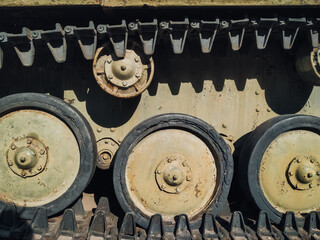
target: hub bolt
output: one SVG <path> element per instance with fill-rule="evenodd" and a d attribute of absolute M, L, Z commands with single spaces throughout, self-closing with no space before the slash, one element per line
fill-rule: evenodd
<path fill-rule="evenodd" d="M 45 150 L 42 149 L 40 152 L 41 155 L 45 154 Z"/>
<path fill-rule="evenodd" d="M 312 182 L 311 184 L 310 182 L 309 187 L 312 188 L 313 186 Z"/>
<path fill-rule="evenodd" d="M 27 139 L 27 144 L 31 144 L 32 142 L 32 140 L 31 139 Z"/>
<path fill-rule="evenodd" d="M 165 185 L 161 185 L 160 188 L 163 190 L 166 188 Z"/>
<path fill-rule="evenodd" d="M 178 179 L 179 178 L 175 175 L 172 176 L 174 177 L 172 177 L 174 181 Z"/>
<path fill-rule="evenodd" d="M 17 149 L 16 148 L 16 147 L 13 143 L 11 146 L 12 151 L 13 150 Z"/>
<path fill-rule="evenodd" d="M 126 65 L 123 65 L 120 67 L 122 71 L 125 71 L 127 69 Z"/>
<path fill-rule="evenodd" d="M 296 160 L 299 164 L 301 161 L 300 159 L 296 159 Z"/>
<path fill-rule="evenodd" d="M 190 176 L 186 176 L 186 180 L 189 181 L 191 180 L 191 177 Z"/>
<path fill-rule="evenodd" d="M 21 173 L 21 176 L 25 176 L 26 174 L 25 170 L 24 172 L 23 170 Z"/>
<path fill-rule="evenodd" d="M 23 163 L 27 160 L 26 159 L 25 157 L 21 157 L 20 160 L 21 163 Z"/>
<path fill-rule="evenodd" d="M 314 163 L 315 159 L 313 158 L 311 158 L 310 161 L 312 163 Z"/>
<path fill-rule="evenodd" d="M 108 59 L 107 62 L 108 63 L 110 64 L 112 61 L 112 59 Z"/>
<path fill-rule="evenodd" d="M 42 166 L 40 166 L 42 165 L 38 166 L 37 170 L 40 171 L 42 170 Z"/>
<path fill-rule="evenodd" d="M 135 62 L 139 62 L 139 60 L 136 56 L 136 58 L 134 58 Z"/>
<path fill-rule="evenodd" d="M 171 157 L 170 159 L 169 157 L 167 160 L 168 163 L 171 163 L 172 161 Z"/>
<path fill-rule="evenodd" d="M 157 174 L 161 174 L 161 170 L 159 168 L 157 171 Z"/>
<path fill-rule="evenodd" d="M 13 164 L 12 160 L 11 162 L 10 160 L 8 163 L 9 166 L 12 166 Z"/>
<path fill-rule="evenodd" d="M 110 75 L 108 77 L 109 80 L 113 79 L 113 77 L 114 76 Z"/>
<path fill-rule="evenodd" d="M 289 172 L 289 175 L 292 176 L 293 176 L 293 172 Z"/>

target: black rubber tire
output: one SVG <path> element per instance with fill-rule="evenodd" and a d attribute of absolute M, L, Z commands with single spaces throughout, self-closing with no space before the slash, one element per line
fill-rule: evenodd
<path fill-rule="evenodd" d="M 217 180 L 220 185 L 217 189 L 216 196 L 205 211 L 216 216 L 226 203 L 233 175 L 233 159 L 229 148 L 223 139 L 213 127 L 207 123 L 199 119 L 192 116 L 181 114 L 163 114 L 148 119 L 142 122 L 132 129 L 124 139 L 118 150 L 114 160 L 113 182 L 115 190 L 116 196 L 124 212 L 132 212 L 135 217 L 135 221 L 142 227 L 147 229 L 150 220 L 150 216 L 147 216 L 138 209 L 130 197 L 127 188 L 125 178 L 125 171 L 129 155 L 137 144 L 144 138 L 150 134 L 157 131 L 170 128 L 175 128 L 187 131 L 196 135 L 205 142 L 207 146 L 215 152 L 221 161 L 219 163 L 220 171 L 218 175 Z M 190 220 L 190 225 L 199 227 L 202 215 L 200 213 Z"/>
<path fill-rule="evenodd" d="M 60 99 L 52 96 L 36 93 L 20 93 L 18 94 L 10 95 L 0 99 L 0 115 L 1 117 L 6 114 L 17 110 L 26 109 L 35 109 L 44 111 L 57 117 L 65 123 L 72 131 L 78 143 L 80 154 L 80 163 L 78 175 L 68 190 L 63 195 L 51 202 L 41 207 L 46 208 L 48 216 L 54 215 L 62 211 L 80 197 L 80 196 L 90 181 L 93 175 L 95 170 L 97 153 L 95 137 L 90 125 L 82 114 L 72 106 Z M 21 207 L 17 206 L 17 212 L 19 213 L 19 217 L 23 219 L 32 219 L 38 207 Z M 0 208 L 7 203 L 0 201 Z"/>
<path fill-rule="evenodd" d="M 240 182 L 243 189 L 249 197 L 249 199 L 253 201 L 259 209 L 268 213 L 269 217 L 274 223 L 279 224 L 284 214 L 275 209 L 268 201 L 264 195 L 259 180 L 259 171 L 264 152 L 274 139 L 283 133 L 294 130 L 302 129 L 314 132 L 320 135 L 320 118 L 314 116 L 304 115 L 295 115 L 283 115 L 268 120 L 257 127 L 250 135 L 244 144 L 240 154 L 239 165 L 239 170 Z"/>

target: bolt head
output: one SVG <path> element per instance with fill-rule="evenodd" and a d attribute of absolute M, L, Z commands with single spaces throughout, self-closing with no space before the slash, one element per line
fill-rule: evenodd
<path fill-rule="evenodd" d="M 5 37 L 4 35 L 0 35 L 0 41 L 2 41 L 6 38 Z"/>
<path fill-rule="evenodd" d="M 108 59 L 107 62 L 108 63 L 110 64 L 112 61 L 112 59 Z"/>
<path fill-rule="evenodd" d="M 309 187 L 312 188 L 313 186 L 312 182 L 311 184 L 310 182 Z"/>
<path fill-rule="evenodd" d="M 25 176 L 26 174 L 25 170 L 24 172 L 23 170 L 21 173 L 21 176 Z"/>
<path fill-rule="evenodd" d="M 189 181 L 191 180 L 191 177 L 190 176 L 186 176 L 186 180 Z"/>
<path fill-rule="evenodd" d="M 122 83 L 122 84 L 124 87 L 128 85 L 127 84 L 124 80 Z"/>
<path fill-rule="evenodd" d="M 172 161 L 171 157 L 170 159 L 169 157 L 167 160 L 168 163 L 171 163 Z"/>
<path fill-rule="evenodd" d="M 33 32 L 32 35 L 33 38 L 37 38 L 39 34 L 38 32 Z"/>
<path fill-rule="evenodd" d="M 135 62 L 139 62 L 139 58 L 135 57 L 137 58 L 134 58 Z"/>
<path fill-rule="evenodd" d="M 301 160 L 300 159 L 296 159 L 297 162 L 300 163 L 301 163 Z"/>
<path fill-rule="evenodd" d="M 13 164 L 12 160 L 11 162 L 10 160 L 8 163 L 9 166 L 12 166 Z"/>
<path fill-rule="evenodd" d="M 289 172 L 289 176 L 293 176 L 293 172 Z"/>
<path fill-rule="evenodd" d="M 160 187 L 162 191 L 163 190 L 166 188 L 165 185 L 161 185 Z"/>
<path fill-rule="evenodd" d="M 64 30 L 65 32 L 66 33 L 71 33 L 72 30 L 71 27 L 67 26 L 67 28 L 66 26 Z"/>
<path fill-rule="evenodd" d="M 112 75 L 108 75 L 108 79 L 110 80 L 114 78 L 113 77 Z"/>
<path fill-rule="evenodd" d="M 314 157 L 313 159 L 312 157 L 310 160 L 311 163 L 314 163 L 315 161 Z"/>
<path fill-rule="evenodd" d="M 30 140 L 29 138 L 27 141 L 27 144 L 31 144 L 32 142 L 31 138 Z"/>
<path fill-rule="evenodd" d="M 40 152 L 41 155 L 44 155 L 45 154 L 45 150 L 43 148 Z"/>
<path fill-rule="evenodd" d="M 17 149 L 16 148 L 16 147 L 13 143 L 11 146 L 12 151 L 13 150 Z"/>
<path fill-rule="evenodd" d="M 161 170 L 159 168 L 157 171 L 157 174 L 161 174 Z"/>
<path fill-rule="evenodd" d="M 97 30 L 97 31 L 101 33 L 102 32 L 104 31 L 104 26 L 102 25 L 98 25 Z"/>
<path fill-rule="evenodd" d="M 41 165 L 37 167 L 37 170 L 40 171 L 42 170 L 42 166 Z"/>
<path fill-rule="evenodd" d="M 166 27 L 167 26 L 167 22 L 161 22 L 160 25 L 162 28 Z"/>
<path fill-rule="evenodd" d="M 134 22 L 130 22 L 128 25 L 129 29 L 134 29 L 135 25 L 135 23 Z"/>

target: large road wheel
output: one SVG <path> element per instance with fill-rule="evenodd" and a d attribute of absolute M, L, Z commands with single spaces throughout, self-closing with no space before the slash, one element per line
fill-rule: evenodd
<path fill-rule="evenodd" d="M 63 210 L 76 200 L 81 194 L 91 179 L 95 169 L 96 151 L 95 138 L 91 129 L 85 118 L 74 108 L 62 100 L 55 97 L 34 93 L 22 93 L 8 96 L 0 99 L 0 154 L 1 158 L 0 165 L 0 206 L 10 202 L 16 205 L 21 218 L 29 219 L 33 217 L 37 207 L 45 207 L 49 216 L 53 215 Z"/>
<path fill-rule="evenodd" d="M 262 210 L 267 212 L 272 220 L 276 223 L 280 222 L 283 214 L 288 211 L 292 211 L 299 214 L 308 213 L 312 211 L 319 211 L 320 203 L 320 120 L 318 117 L 302 115 L 286 115 L 273 118 L 262 124 L 253 131 L 246 142 L 241 154 L 240 162 L 243 167 L 241 172 L 244 188 L 247 188 L 257 206 Z"/>
<path fill-rule="evenodd" d="M 134 212 L 136 219 L 136 223 L 147 229 L 151 215 L 158 213 L 162 214 L 163 221 L 167 223 L 174 222 L 174 216 L 181 214 L 186 214 L 192 224 L 198 224 L 204 212 L 209 212 L 215 215 L 219 212 L 226 202 L 233 174 L 233 160 L 229 148 L 220 135 L 208 124 L 201 120 L 191 116 L 180 114 L 164 114 L 146 120 L 135 127 L 124 139 L 115 157 L 114 174 L 114 187 L 118 199 L 125 212 Z"/>

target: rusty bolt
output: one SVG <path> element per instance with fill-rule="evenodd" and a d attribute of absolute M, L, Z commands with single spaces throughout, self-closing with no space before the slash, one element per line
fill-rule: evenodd
<path fill-rule="evenodd" d="M 26 174 L 25 170 L 24 172 L 23 170 L 21 173 L 21 176 L 25 176 Z"/>
<path fill-rule="evenodd" d="M 37 168 L 38 171 L 41 171 L 42 170 L 42 166 L 40 164 Z"/>
<path fill-rule="evenodd" d="M 45 154 L 45 150 L 43 148 L 40 152 L 41 155 L 44 155 Z"/>
<path fill-rule="evenodd" d="M 289 172 L 289 176 L 293 176 L 293 172 Z"/>
<path fill-rule="evenodd" d="M 112 75 L 108 75 L 108 79 L 110 80 L 114 78 L 113 77 Z"/>
<path fill-rule="evenodd" d="M 27 144 L 31 144 L 32 142 L 32 140 L 31 139 L 27 139 Z"/>
<path fill-rule="evenodd" d="M 13 150 L 17 149 L 16 148 L 16 147 L 13 143 L 11 146 L 12 151 Z"/>
<path fill-rule="evenodd" d="M 8 163 L 9 166 L 12 166 L 13 164 L 12 160 L 11 162 L 10 160 Z"/>

